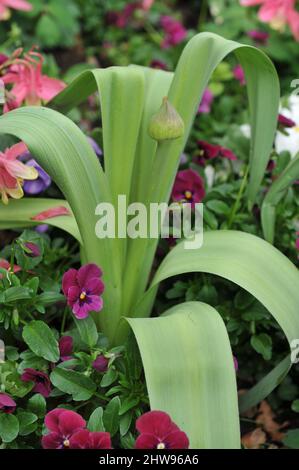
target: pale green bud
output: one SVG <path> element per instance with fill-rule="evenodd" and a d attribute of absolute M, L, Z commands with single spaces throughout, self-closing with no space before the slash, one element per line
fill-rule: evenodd
<path fill-rule="evenodd" d="M 148 130 L 150 137 L 159 142 L 166 140 L 176 139 L 183 136 L 184 132 L 184 123 L 182 119 L 174 107 L 172 106 L 167 97 L 164 97 L 162 104 L 158 112 L 154 114 L 150 121 Z"/>

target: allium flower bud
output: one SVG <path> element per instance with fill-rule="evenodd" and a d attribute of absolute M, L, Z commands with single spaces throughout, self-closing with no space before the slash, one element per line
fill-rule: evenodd
<path fill-rule="evenodd" d="M 184 123 L 182 119 L 174 107 L 172 106 L 167 97 L 164 97 L 162 104 L 158 112 L 154 114 L 150 121 L 149 126 L 148 132 L 151 137 L 159 142 L 161 141 L 179 138 L 184 134 Z"/>

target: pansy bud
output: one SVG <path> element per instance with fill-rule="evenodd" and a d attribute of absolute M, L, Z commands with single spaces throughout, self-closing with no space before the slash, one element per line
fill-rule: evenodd
<path fill-rule="evenodd" d="M 182 119 L 174 107 L 172 106 L 167 97 L 164 97 L 162 104 L 158 112 L 154 114 L 150 121 L 149 126 L 148 132 L 151 137 L 159 142 L 165 140 L 175 139 L 181 137 L 184 133 L 184 123 Z"/>
<path fill-rule="evenodd" d="M 27 256 L 32 257 L 32 258 L 39 257 L 41 254 L 40 248 L 35 243 L 29 242 L 25 242 L 24 245 Z"/>

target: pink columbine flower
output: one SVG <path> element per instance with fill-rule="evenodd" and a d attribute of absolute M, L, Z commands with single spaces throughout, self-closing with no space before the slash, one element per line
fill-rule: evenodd
<path fill-rule="evenodd" d="M 5 393 L 0 393 L 0 412 L 7 413 L 5 414 L 10 414 L 14 412 L 16 408 L 16 404 L 14 400 L 8 395 Z"/>
<path fill-rule="evenodd" d="M 91 432 L 86 429 L 82 429 L 73 434 L 70 438 L 70 448 L 73 449 L 111 449 L 111 438 L 109 432 Z"/>
<path fill-rule="evenodd" d="M 143 0 L 141 4 L 141 8 L 146 11 L 150 10 L 150 9 L 152 6 L 155 0 Z"/>
<path fill-rule="evenodd" d="M 102 354 L 101 354 L 97 356 L 97 358 L 93 361 L 92 366 L 93 368 L 102 373 L 107 371 L 108 369 L 109 359 L 107 358 Z"/>
<path fill-rule="evenodd" d="M 279 30 L 283 30 L 286 24 L 288 24 L 291 30 L 293 35 L 298 42 L 299 40 L 299 13 L 295 8 L 296 0 L 240 0 L 241 5 L 246 6 L 250 6 L 261 5 L 258 15 L 261 21 L 269 23 L 272 28 Z"/>
<path fill-rule="evenodd" d="M 27 149 L 26 145 L 23 142 L 16 144 L 2 152 L 0 152 L 0 191 L 3 203 L 7 205 L 9 196 L 15 199 L 19 199 L 23 197 L 23 190 L 22 188 L 23 180 L 33 180 L 38 177 L 38 173 L 35 168 L 26 166 L 21 162 L 16 159 L 23 154 Z"/>
<path fill-rule="evenodd" d="M 203 95 L 202 100 L 200 104 L 198 109 L 198 113 L 208 114 L 211 110 L 211 105 L 214 99 L 214 96 L 211 91 L 207 88 L 204 92 Z"/>
<path fill-rule="evenodd" d="M 50 395 L 51 389 L 51 385 L 49 377 L 47 374 L 41 371 L 38 371 L 32 368 L 26 368 L 21 376 L 21 380 L 25 382 L 33 382 L 34 384 L 33 391 L 37 393 L 39 393 L 46 398 Z"/>
<path fill-rule="evenodd" d="M 74 434 L 82 429 L 86 426 L 86 421 L 77 413 L 73 411 L 60 408 L 56 408 L 48 413 L 45 417 L 45 426 L 50 432 L 42 438 L 42 447 L 45 449 L 57 449 L 70 448 L 70 439 Z"/>
<path fill-rule="evenodd" d="M 172 421 L 170 417 L 167 413 L 160 411 L 151 411 L 142 415 L 136 422 L 136 428 L 140 434 L 135 443 L 135 449 L 189 449 L 189 441 L 187 435 L 174 423 Z"/>
<path fill-rule="evenodd" d="M 185 39 L 187 35 L 187 31 L 181 23 L 175 19 L 170 16 L 165 15 L 161 17 L 160 22 L 161 26 L 165 33 L 165 37 L 162 44 L 162 48 L 168 48 L 176 45 L 180 43 Z"/>
<path fill-rule="evenodd" d="M 6 84 L 14 84 L 9 94 L 13 96 L 11 103 L 9 99 L 4 108 L 4 113 L 16 107 L 20 107 L 24 101 L 28 105 L 40 105 L 42 102 L 45 103 L 49 101 L 61 91 L 66 85 L 61 81 L 42 74 L 43 59 L 42 55 L 37 52 L 33 49 L 27 54 L 25 54 L 23 59 L 16 58 L 14 62 L 9 68 L 7 72 L 2 78 L 3 82 Z"/>
<path fill-rule="evenodd" d="M 10 262 L 4 259 L 0 259 L 0 268 L 4 269 L 10 272 L 11 272 L 11 266 Z M 17 265 L 14 265 L 13 268 L 13 273 L 17 273 L 21 271 L 21 267 Z M 2 275 L 0 273 L 0 280 Z"/>
<path fill-rule="evenodd" d="M 193 208 L 196 203 L 200 203 L 203 199 L 205 195 L 205 191 L 203 179 L 201 177 L 197 172 L 191 169 L 183 170 L 177 173 L 175 181 L 172 192 L 172 198 L 174 201 L 191 203 Z"/>
<path fill-rule="evenodd" d="M 64 206 L 57 206 L 44 211 L 43 211 L 32 217 L 31 216 L 31 220 L 38 221 L 43 221 L 52 218 L 60 216 L 70 216 L 71 214 L 68 208 Z"/>
<path fill-rule="evenodd" d="M 81 319 L 88 317 L 90 311 L 99 312 L 103 307 L 103 300 L 101 296 L 104 290 L 104 284 L 101 279 L 102 273 L 101 269 L 96 264 L 86 264 L 78 270 L 74 269 L 70 269 L 64 274 L 62 282 L 62 287 L 64 294 L 67 299 L 68 304 L 71 308 L 76 318 Z"/>
<path fill-rule="evenodd" d="M 60 360 L 63 362 L 72 359 L 73 349 L 73 338 L 70 336 L 62 336 L 59 341 Z"/>
<path fill-rule="evenodd" d="M 252 30 L 247 33 L 248 37 L 250 37 L 257 45 L 261 45 L 265 46 L 267 44 L 269 36 L 269 33 L 262 31 L 256 30 Z"/>
<path fill-rule="evenodd" d="M 9 13 L 10 15 L 9 8 L 22 11 L 31 11 L 32 9 L 32 5 L 28 2 L 24 0 L 0 0 L 0 20 L 4 20 L 9 18 Z"/>
<path fill-rule="evenodd" d="M 194 160 L 198 165 L 204 166 L 208 160 L 214 159 L 218 157 L 222 157 L 233 161 L 238 160 L 236 156 L 230 149 L 223 147 L 219 145 L 215 145 L 205 141 L 199 140 L 198 142 L 199 152 L 197 156 L 196 156 Z"/>
<path fill-rule="evenodd" d="M 246 84 L 245 75 L 244 71 L 241 65 L 239 63 L 238 65 L 234 67 L 233 72 L 233 76 L 234 74 L 235 79 L 239 81 L 240 85 L 244 86 Z"/>

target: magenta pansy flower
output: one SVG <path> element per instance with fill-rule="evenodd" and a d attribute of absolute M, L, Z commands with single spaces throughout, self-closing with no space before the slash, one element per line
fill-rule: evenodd
<path fill-rule="evenodd" d="M 195 171 L 191 169 L 183 170 L 177 173 L 175 181 L 172 192 L 172 200 L 180 202 L 187 202 L 191 203 L 193 207 L 195 203 L 201 202 L 205 195 L 204 181 L 199 174 Z"/>
<path fill-rule="evenodd" d="M 286 127 L 291 128 L 296 126 L 296 122 L 295 122 L 291 119 L 290 119 L 285 116 L 281 114 L 279 114 L 278 117 L 278 124 L 282 127 Z"/>
<path fill-rule="evenodd" d="M 296 233 L 297 237 L 296 242 L 296 249 L 299 250 L 299 231 L 297 232 Z"/>
<path fill-rule="evenodd" d="M 3 412 L 7 414 L 10 414 L 14 412 L 16 408 L 16 404 L 15 402 L 10 396 L 5 393 L 0 393 L 0 412 Z"/>
<path fill-rule="evenodd" d="M 41 371 L 38 371 L 32 368 L 26 368 L 21 376 L 21 379 L 25 382 L 33 382 L 34 384 L 33 391 L 37 393 L 39 393 L 46 398 L 50 395 L 51 389 L 51 385 L 49 377 L 47 374 Z"/>
<path fill-rule="evenodd" d="M 165 33 L 165 37 L 162 44 L 162 48 L 168 48 L 176 45 L 182 42 L 187 36 L 187 32 L 183 25 L 178 21 L 170 16 L 165 15 L 161 17 L 160 22 L 161 26 Z"/>
<path fill-rule="evenodd" d="M 73 347 L 73 338 L 70 336 L 62 336 L 59 341 L 60 360 L 62 361 L 66 361 L 72 359 Z"/>
<path fill-rule="evenodd" d="M 106 372 L 108 369 L 109 359 L 108 359 L 102 354 L 100 354 L 95 360 L 94 362 L 93 360 L 92 367 L 95 369 L 99 372 Z"/>
<path fill-rule="evenodd" d="M 42 447 L 45 449 L 61 449 L 70 447 L 70 440 L 73 435 L 77 432 L 82 429 L 86 427 L 86 421 L 77 413 L 73 411 L 62 408 L 56 408 L 48 413 L 45 417 L 45 425 L 49 433 L 42 438 Z"/>
<path fill-rule="evenodd" d="M 96 264 L 86 264 L 78 270 L 74 269 L 70 269 L 64 274 L 62 282 L 62 287 L 64 294 L 67 299 L 68 304 L 71 308 L 76 318 L 81 319 L 88 317 L 90 311 L 99 312 L 103 307 L 103 300 L 101 296 L 104 290 L 104 284 L 101 279 L 102 273 L 101 269 Z"/>
<path fill-rule="evenodd" d="M 235 79 L 239 81 L 240 85 L 242 85 L 242 86 L 246 84 L 245 75 L 244 71 L 241 65 L 239 63 L 238 65 L 234 67 L 233 72 L 233 76 L 234 74 Z"/>
<path fill-rule="evenodd" d="M 73 449 L 111 449 L 111 438 L 109 432 L 91 432 L 86 429 L 82 429 L 77 432 L 71 436 L 70 441 L 70 448 Z"/>
<path fill-rule="evenodd" d="M 174 423 L 172 421 L 170 417 L 167 413 L 160 411 L 151 411 L 142 415 L 136 422 L 136 428 L 140 434 L 135 443 L 135 449 L 189 449 L 189 441 L 187 435 Z"/>
<path fill-rule="evenodd" d="M 211 110 L 211 105 L 214 99 L 214 96 L 211 91 L 208 88 L 204 90 L 203 96 L 201 102 L 198 109 L 198 113 L 208 114 Z"/>
<path fill-rule="evenodd" d="M 195 158 L 195 162 L 202 166 L 206 165 L 206 161 L 220 157 L 226 158 L 230 160 L 237 160 L 236 156 L 231 150 L 226 148 L 219 145 L 215 145 L 205 141 L 198 141 L 199 153 Z"/>

